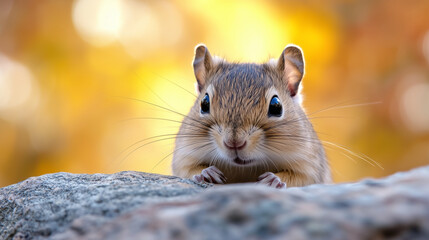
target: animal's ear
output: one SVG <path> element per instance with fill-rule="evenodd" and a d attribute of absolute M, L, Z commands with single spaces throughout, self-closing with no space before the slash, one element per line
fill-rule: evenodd
<path fill-rule="evenodd" d="M 304 60 L 303 53 L 300 47 L 291 44 L 286 46 L 281 55 L 279 59 L 277 64 L 277 68 L 281 71 L 284 81 L 286 81 L 289 90 L 292 97 L 298 94 L 299 86 L 304 74 Z"/>
<path fill-rule="evenodd" d="M 203 89 L 206 83 L 206 78 L 209 71 L 213 66 L 213 60 L 207 48 L 204 44 L 198 44 L 195 49 L 195 54 L 193 62 L 194 73 L 197 81 L 197 87 L 198 93 Z"/>

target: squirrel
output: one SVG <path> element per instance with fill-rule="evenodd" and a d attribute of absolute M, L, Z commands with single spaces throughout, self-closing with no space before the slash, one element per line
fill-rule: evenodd
<path fill-rule="evenodd" d="M 301 105 L 302 101 L 300 84 L 304 74 L 304 59 L 302 49 L 294 44 L 287 45 L 277 60 L 273 59 L 263 64 L 247 63 L 231 63 L 218 57 L 212 57 L 204 43 L 195 47 L 193 65 L 198 95 L 194 105 L 184 118 L 176 138 L 172 166 L 173 175 L 186 178 L 191 178 L 195 181 L 220 184 L 256 182 L 276 188 L 281 188 L 331 182 L 331 174 L 324 149 Z"/>

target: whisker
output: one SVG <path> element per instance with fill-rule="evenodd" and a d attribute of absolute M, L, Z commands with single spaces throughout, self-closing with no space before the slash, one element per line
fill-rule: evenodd
<path fill-rule="evenodd" d="M 144 144 L 139 146 L 128 153 L 121 159 L 121 163 L 126 160 L 129 156 L 138 150 L 150 144 L 162 141 L 171 140 L 173 140 L 177 137 L 165 137 L 167 138 L 158 139 Z"/>
<path fill-rule="evenodd" d="M 351 155 L 360 159 L 375 167 L 376 166 L 384 170 L 384 168 L 376 161 L 368 156 L 364 154 L 360 154 L 356 153 L 344 146 L 337 144 L 325 140 L 321 140 L 319 141 L 323 144 L 329 144 L 330 146 L 323 145 L 326 147 L 333 150 L 332 146 L 333 147 L 335 147 L 346 152 Z M 287 135 L 283 134 L 282 137 L 287 137 L 291 140 L 296 141 L 298 140 L 304 142 L 308 142 L 317 143 L 319 139 L 315 139 L 307 138 L 299 136 Z M 270 140 L 271 141 L 281 145 L 286 145 L 284 142 L 280 141 L 276 141 Z M 281 137 L 277 136 L 275 137 L 270 137 L 270 139 L 282 139 Z M 351 156 L 346 156 L 351 159 L 356 163 L 356 161 L 351 158 L 349 157 Z M 340 152 L 341 154 L 345 155 L 344 153 Z"/>
<path fill-rule="evenodd" d="M 173 107 L 169 104 L 154 91 L 149 87 L 150 86 L 145 83 L 146 82 L 141 81 L 140 83 L 142 84 L 154 95 L 162 102 L 167 106 L 171 108 L 172 109 L 174 109 L 174 107 Z M 136 71 L 135 74 L 136 74 L 139 79 L 140 77 L 139 75 Z"/>
<path fill-rule="evenodd" d="M 188 146 L 197 145 L 199 146 L 192 149 L 187 154 L 183 156 L 183 159 L 185 159 L 198 150 L 200 150 L 205 147 L 210 145 L 211 144 L 213 143 L 209 142 L 202 144 L 204 145 L 198 145 L 200 144 L 201 144 L 201 142 L 197 142 L 192 144 L 186 145 Z M 195 165 L 197 165 L 200 163 L 195 163 Z"/>
<path fill-rule="evenodd" d="M 266 131 L 276 128 L 279 128 L 283 126 L 290 125 L 294 123 L 308 119 L 308 120 L 323 119 L 341 118 L 345 118 L 347 117 L 337 116 L 319 116 L 308 118 L 306 116 L 302 116 L 304 117 L 295 118 L 280 122 L 275 125 L 269 127 L 263 126 L 261 127 Z"/>
<path fill-rule="evenodd" d="M 348 155 L 342 152 L 339 152 L 339 153 L 348 158 L 354 163 L 357 164 L 357 161 Z M 328 149 L 334 150 L 334 148 L 330 148 Z M 329 147 L 327 146 L 326 146 L 324 147 Z"/>
<path fill-rule="evenodd" d="M 286 144 L 282 141 L 270 141 L 277 144 L 290 147 L 290 145 L 288 144 Z M 304 148 L 299 151 L 303 151 L 307 154 L 311 155 L 313 152 L 308 149 Z M 297 143 L 306 142 L 310 142 L 312 141 L 308 141 L 306 140 L 304 141 L 304 139 L 297 139 L 300 140 L 298 141 L 296 141 L 296 138 L 295 141 L 295 142 L 299 142 Z M 312 160 L 310 159 L 301 159 L 308 162 L 312 162 Z M 281 152 L 283 152 L 283 150 L 278 148 L 274 146 L 273 147 Z M 301 146 L 304 147 L 306 146 Z M 300 142 L 299 141 L 302 141 Z"/>
<path fill-rule="evenodd" d="M 148 117 L 137 117 L 133 118 L 130 118 L 119 121 L 119 123 L 128 122 L 126 121 L 141 120 L 155 120 L 166 121 L 178 123 L 187 125 L 191 126 L 196 127 L 203 131 L 207 131 L 208 128 L 196 125 L 191 124 L 186 122 L 177 120 L 164 118 Z"/>
<path fill-rule="evenodd" d="M 271 155 L 273 153 L 278 156 L 277 157 L 281 159 L 284 158 L 276 151 L 282 152 L 281 150 L 273 146 L 264 145 L 266 146 L 262 146 L 266 149 L 271 151 Z M 276 169 L 276 171 L 280 171 L 279 170 L 278 166 L 276 165 L 274 160 L 272 159 L 270 158 L 272 157 L 267 156 L 267 159 L 273 164 Z M 292 167 L 289 162 L 285 161 L 284 163 L 288 165 L 288 168 L 290 168 Z M 280 169 L 280 170 L 284 170 L 285 169 Z"/>
<path fill-rule="evenodd" d="M 189 144 L 185 146 L 178 148 L 177 148 L 167 155 L 165 156 L 159 161 L 158 162 L 152 169 L 151 171 L 152 171 L 163 161 L 168 157 L 178 151 L 184 148 L 194 145 L 198 144 L 200 143 L 192 143 L 194 144 Z M 194 150 L 196 150 L 203 147 L 209 144 L 204 144 L 206 145 L 200 146 L 199 147 Z"/>
<path fill-rule="evenodd" d="M 370 102 L 366 103 L 354 104 L 339 106 L 343 103 L 333 105 L 331 106 L 317 111 L 307 114 L 307 116 L 310 116 L 319 113 L 324 112 L 330 110 L 340 109 L 349 108 L 365 106 L 373 105 L 377 104 L 381 104 L 383 102 L 379 101 L 376 101 L 378 102 Z"/>
<path fill-rule="evenodd" d="M 192 95 L 192 96 L 197 97 L 197 95 L 196 95 L 187 89 L 172 81 L 154 72 L 153 72 L 154 74 L 163 79 L 178 87 Z"/>
<path fill-rule="evenodd" d="M 127 159 L 130 155 L 139 149 L 143 148 L 143 147 L 148 145 L 154 143 L 167 140 L 174 140 L 177 138 L 186 137 L 186 138 L 190 136 L 195 137 L 202 137 L 204 136 L 186 135 L 178 135 L 170 134 L 166 134 L 166 136 L 169 135 L 174 136 L 174 137 L 167 137 L 160 139 L 155 140 L 144 144 L 139 146 L 128 153 L 122 158 L 121 162 L 122 162 Z M 158 137 L 160 136 L 156 136 L 154 137 L 150 137 L 153 138 Z M 137 144 L 133 144 L 133 146 L 135 145 Z M 126 148 L 129 149 L 130 147 Z M 124 152 L 123 150 L 122 153 Z M 119 157 L 121 154 L 118 156 Z"/>
<path fill-rule="evenodd" d="M 177 133 L 175 134 L 165 134 L 154 136 L 149 137 L 138 141 L 133 143 L 133 144 L 124 149 L 119 153 L 117 157 L 121 156 L 121 155 L 129 149 L 136 145 L 145 141 L 157 138 L 164 137 L 172 136 L 176 137 L 180 136 L 181 137 L 202 137 L 206 135 L 202 134 L 181 134 Z"/>
<path fill-rule="evenodd" d="M 380 169 L 384 170 L 380 163 L 379 163 L 373 159 L 362 153 L 360 154 L 358 154 L 354 152 L 347 148 L 347 147 L 336 144 L 328 141 L 322 140 L 320 140 L 324 143 L 332 145 L 345 151 L 356 157 L 357 157 L 363 160 L 369 164 L 373 166 L 374 166 L 374 164 L 378 166 Z"/>
<path fill-rule="evenodd" d="M 257 146 L 256 150 L 260 152 L 264 152 L 263 149 L 264 151 L 264 147 L 262 146 Z M 265 168 L 265 169 L 269 169 L 269 166 L 267 162 L 263 160 L 262 162 Z M 251 171 L 252 169 L 252 174 L 254 169 L 254 168 L 252 165 Z M 266 154 L 265 155 L 264 153 L 265 157 L 267 157 Z M 264 157 L 263 159 L 265 159 Z"/>
<path fill-rule="evenodd" d="M 179 112 L 175 111 L 159 105 L 143 100 L 129 97 L 127 97 L 117 96 L 124 99 L 132 100 L 144 103 L 149 105 L 154 106 L 167 111 L 177 114 L 184 117 L 185 118 L 189 119 L 194 122 L 202 125 L 208 128 L 210 128 L 210 124 L 208 123 L 202 122 L 197 119 L 195 119 Z"/>
<path fill-rule="evenodd" d="M 206 154 L 206 155 L 210 155 L 209 156 L 214 152 L 215 152 L 215 154 L 211 156 L 210 162 L 209 165 L 212 166 L 218 166 L 218 168 L 223 165 L 223 162 L 221 161 L 219 161 L 218 155 L 215 151 L 216 151 L 216 148 L 211 148 L 213 149 Z"/>

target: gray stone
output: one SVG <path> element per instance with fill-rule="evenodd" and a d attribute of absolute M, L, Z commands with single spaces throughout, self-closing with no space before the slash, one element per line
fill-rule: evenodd
<path fill-rule="evenodd" d="M 59 173 L 51 174 L 30 178 L 20 183 L 6 187 L 0 189 L 0 239 L 49 239 L 66 230 L 82 235 L 118 216 L 139 207 L 168 200 L 184 200 L 195 194 L 204 190 L 208 185 L 195 183 L 190 180 L 175 177 L 129 171 L 112 174 L 81 174 Z"/>
<path fill-rule="evenodd" d="M 325 185 L 316 185 L 300 188 L 289 188 L 285 190 L 278 190 L 254 184 L 241 184 L 220 186 L 204 189 L 213 185 L 196 184 L 189 180 L 174 177 L 134 172 L 125 172 L 109 175 L 100 174 L 88 175 L 79 175 L 64 173 L 57 173 L 29 179 L 23 182 L 0 189 L 0 239 L 7 239 L 214 239 L 424 239 L 429 239 L 429 166 L 397 174 L 380 180 L 368 179 L 357 183 Z"/>

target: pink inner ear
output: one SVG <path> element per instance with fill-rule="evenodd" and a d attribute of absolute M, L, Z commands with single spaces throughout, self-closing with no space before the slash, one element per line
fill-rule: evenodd
<path fill-rule="evenodd" d="M 298 92 L 298 88 L 303 74 L 298 70 L 297 65 L 294 61 L 290 61 L 290 59 L 288 59 L 285 63 L 283 71 L 285 76 L 285 80 L 287 81 L 287 85 L 291 96 L 294 97 Z"/>
<path fill-rule="evenodd" d="M 299 85 L 300 82 L 298 81 L 299 82 L 288 82 L 288 87 L 291 97 L 294 97 L 297 93 Z M 290 81 L 292 79 L 288 80 Z"/>
<path fill-rule="evenodd" d="M 292 84 L 288 84 L 288 87 L 291 97 L 293 97 L 297 94 L 296 93 L 292 87 L 290 85 Z"/>

